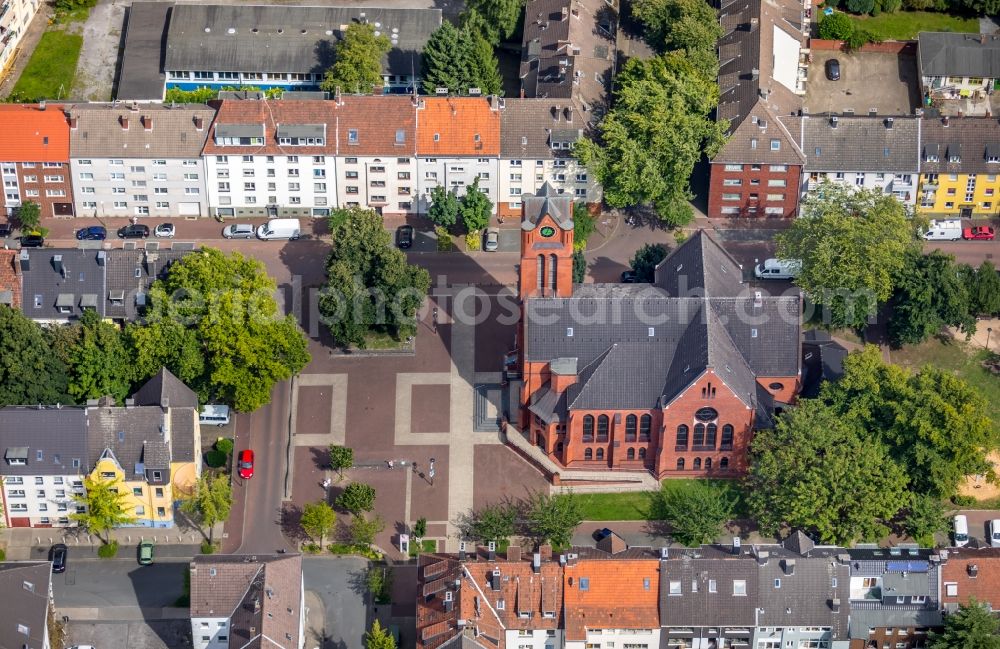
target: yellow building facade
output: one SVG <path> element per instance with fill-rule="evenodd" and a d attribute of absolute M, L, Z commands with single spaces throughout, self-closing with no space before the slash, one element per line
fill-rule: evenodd
<path fill-rule="evenodd" d="M 112 481 L 112 488 L 126 495 L 124 511 L 136 519 L 133 525 L 145 527 L 171 527 L 173 523 L 173 497 L 169 480 L 170 468 L 160 471 L 150 470 L 153 481 L 147 480 L 145 472 L 141 478 L 135 475 L 129 476 L 112 452 L 105 452 L 97 463 L 90 477 L 95 480 Z"/>
<path fill-rule="evenodd" d="M 916 208 L 917 213 L 929 217 L 989 218 L 1000 214 L 1000 122 L 992 118 L 976 117 L 952 118 L 925 119 L 922 131 L 920 180 Z"/>

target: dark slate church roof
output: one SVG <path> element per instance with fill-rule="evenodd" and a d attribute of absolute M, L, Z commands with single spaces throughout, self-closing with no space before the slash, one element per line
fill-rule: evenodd
<path fill-rule="evenodd" d="M 758 389 L 756 377 L 798 376 L 799 370 L 799 298 L 758 295 L 743 284 L 740 266 L 708 235 L 700 231 L 659 264 L 656 284 L 601 284 L 578 286 L 571 298 L 529 298 L 525 304 L 526 329 L 525 360 L 546 363 L 556 359 L 577 359 L 578 381 L 567 390 L 566 409 L 650 409 L 668 404 L 709 368 L 746 404 L 763 412 L 771 407 L 769 395 Z M 559 410 L 559 403 L 541 392 L 534 402 L 544 414 Z"/>

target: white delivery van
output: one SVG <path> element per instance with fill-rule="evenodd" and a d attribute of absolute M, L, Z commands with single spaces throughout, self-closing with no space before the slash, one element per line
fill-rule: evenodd
<path fill-rule="evenodd" d="M 962 222 L 958 219 L 950 219 L 948 220 L 932 220 L 927 230 L 923 235 L 924 240 L 947 240 L 951 241 L 961 239 L 962 235 Z"/>
<path fill-rule="evenodd" d="M 966 546 L 969 542 L 969 536 L 967 518 L 965 515 L 958 514 L 954 517 L 953 521 L 954 529 L 953 533 L 954 547 L 961 547 Z"/>
<path fill-rule="evenodd" d="M 281 239 L 294 240 L 299 239 L 301 231 L 299 219 L 272 219 L 258 228 L 257 233 L 258 238 L 264 240 L 277 240 Z"/>
<path fill-rule="evenodd" d="M 207 404 L 201 408 L 199 419 L 201 425 L 211 425 L 222 426 L 227 425 L 230 421 L 230 409 L 227 405 Z"/>
<path fill-rule="evenodd" d="M 801 260 L 782 260 L 770 258 L 755 267 L 754 275 L 759 279 L 779 279 L 784 280 L 793 279 L 801 273 Z"/>

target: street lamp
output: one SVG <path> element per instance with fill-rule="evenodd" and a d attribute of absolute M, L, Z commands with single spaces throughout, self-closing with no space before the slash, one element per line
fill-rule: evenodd
<path fill-rule="evenodd" d="M 987 330 L 986 348 L 988 352 L 989 350 L 989 346 L 990 336 L 992 331 L 992 327 L 988 327 Z"/>
<path fill-rule="evenodd" d="M 430 485 L 433 486 L 434 482 L 435 472 L 435 458 L 429 458 L 429 469 L 428 473 L 430 481 Z"/>

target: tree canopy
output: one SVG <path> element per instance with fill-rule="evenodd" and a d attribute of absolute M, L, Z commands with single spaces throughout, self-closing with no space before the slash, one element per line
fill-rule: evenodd
<path fill-rule="evenodd" d="M 632 9 L 633 15 L 647 27 L 646 39 L 660 51 L 681 50 L 693 51 L 714 48 L 716 43 L 723 34 L 715 9 L 708 3 L 697 0 L 634 0 Z"/>
<path fill-rule="evenodd" d="M 376 493 L 374 488 L 367 484 L 354 482 L 349 484 L 340 495 L 336 498 L 335 503 L 338 507 L 356 515 L 362 512 L 373 511 Z"/>
<path fill-rule="evenodd" d="M 736 502 L 727 490 L 705 480 L 687 481 L 674 484 L 669 479 L 662 483 L 660 491 L 653 496 L 650 508 L 650 518 L 665 521 L 670 527 L 670 536 L 688 547 L 715 542 L 723 526 L 733 515 Z"/>
<path fill-rule="evenodd" d="M 952 257 L 937 250 L 925 255 L 911 249 L 905 256 L 906 263 L 893 279 L 894 291 L 892 299 L 893 313 L 888 322 L 889 337 L 893 345 L 916 344 L 937 333 L 947 326 L 955 327 L 972 334 L 976 329 L 975 316 L 971 311 L 970 279 L 974 274 L 968 266 L 955 264 Z"/>
<path fill-rule="evenodd" d="M 988 261 L 984 261 L 969 277 L 969 288 L 970 312 L 974 315 L 993 315 L 1000 314 L 1000 276 L 992 263 Z"/>
<path fill-rule="evenodd" d="M 382 59 L 392 48 L 390 38 L 384 34 L 377 35 L 374 23 L 351 23 L 344 32 L 342 38 L 335 46 L 335 56 L 333 66 L 326 71 L 324 79 L 320 84 L 322 89 L 329 92 L 341 91 L 345 93 L 360 94 L 371 94 L 376 88 L 380 93 L 384 83 L 382 72 Z"/>
<path fill-rule="evenodd" d="M 363 347 L 370 332 L 384 332 L 399 340 L 414 334 L 416 325 L 415 315 L 430 289 L 430 276 L 426 270 L 408 262 L 404 253 L 392 245 L 392 235 L 385 229 L 381 217 L 373 211 L 359 208 L 336 209 L 330 220 L 334 246 L 327 262 L 327 280 L 319 299 L 319 310 L 337 345 Z"/>
<path fill-rule="evenodd" d="M 0 336 L 3 340 L 0 350 L 0 406 L 16 405 L 70 403 L 71 399 L 68 393 L 68 369 L 63 361 L 50 347 L 49 340 L 40 326 L 17 310 L 5 305 L 0 305 Z"/>
<path fill-rule="evenodd" d="M 81 512 L 74 512 L 69 515 L 70 519 L 77 522 L 106 543 L 109 543 L 108 533 L 111 529 L 135 522 L 135 517 L 126 511 L 127 494 L 117 491 L 117 483 L 112 480 L 96 479 L 84 475 L 84 494 L 71 494 L 74 501 L 86 509 Z"/>
<path fill-rule="evenodd" d="M 70 352 L 70 368 L 69 393 L 79 402 L 110 395 L 119 404 L 123 404 L 130 391 L 134 373 L 132 362 L 118 327 L 102 320 L 95 310 L 86 310 L 81 318 L 79 339 Z"/>
<path fill-rule="evenodd" d="M 478 175 L 471 185 L 467 187 L 466 192 L 460 200 L 460 213 L 464 224 L 468 232 L 478 232 L 489 224 L 493 209 L 492 201 L 480 188 Z"/>
<path fill-rule="evenodd" d="M 365 649 L 396 649 L 396 643 L 392 634 L 387 630 L 382 627 L 380 622 L 376 619 L 373 623 L 371 628 L 365 635 Z"/>
<path fill-rule="evenodd" d="M 581 508 L 573 493 L 551 495 L 535 491 L 525 503 L 525 523 L 528 534 L 540 542 L 549 542 L 558 547 L 569 546 L 574 529 L 582 522 Z"/>
<path fill-rule="evenodd" d="M 276 287 L 274 280 L 268 276 L 262 263 L 236 252 L 227 255 L 216 249 L 206 248 L 187 255 L 173 264 L 166 278 L 155 283 L 150 292 L 151 310 L 146 319 L 155 330 L 143 334 L 132 331 L 129 338 L 136 347 L 135 355 L 149 368 L 161 361 L 195 389 L 203 400 L 220 399 L 239 411 L 252 411 L 269 402 L 273 386 L 300 371 L 310 360 L 306 339 L 293 316 L 280 316 L 274 294 Z M 181 341 L 178 347 L 170 347 L 166 359 L 155 347 L 171 340 Z M 200 376 L 193 378 L 199 367 L 196 349 L 200 349 L 204 365 Z M 193 336 L 179 331 L 174 322 L 194 332 Z"/>
<path fill-rule="evenodd" d="M 313 539 L 317 539 L 322 546 L 324 538 L 332 532 L 336 517 L 334 510 L 327 502 L 321 500 L 314 503 L 306 503 L 303 508 L 300 524 L 304 531 Z"/>
<path fill-rule="evenodd" d="M 210 544 L 213 540 L 213 529 L 216 524 L 227 521 L 231 512 L 232 504 L 232 494 L 229 477 L 223 474 L 212 474 L 205 472 L 199 478 L 191 494 L 182 501 L 181 509 L 188 515 L 194 517 L 199 524 L 208 529 L 208 538 Z"/>
<path fill-rule="evenodd" d="M 353 449 L 349 447 L 332 444 L 328 448 L 331 468 L 339 472 L 341 478 L 343 478 L 343 470 L 351 468 L 354 462 L 354 454 Z"/>
<path fill-rule="evenodd" d="M 434 95 L 437 88 L 447 88 L 450 94 L 467 95 L 471 88 L 478 88 L 483 95 L 499 94 L 502 89 L 502 78 L 499 72 L 499 63 L 493 51 L 493 45 L 485 34 L 485 19 L 475 12 L 471 12 L 469 18 L 462 26 L 457 28 L 447 20 L 430 36 L 423 50 L 421 78 L 423 93 Z"/>
<path fill-rule="evenodd" d="M 980 603 L 973 598 L 966 604 L 960 605 L 959 610 L 946 616 L 943 630 L 933 632 L 928 636 L 928 649 L 1000 649 L 1000 621 L 986 604 Z"/>
<path fill-rule="evenodd" d="M 830 327 L 863 327 L 879 305 L 889 299 L 894 287 L 893 280 L 905 266 L 907 253 L 919 247 L 915 229 L 911 224 L 903 206 L 894 196 L 878 191 L 843 187 L 826 182 L 819 191 L 805 201 L 799 218 L 793 220 L 791 227 L 777 236 L 777 256 L 782 259 L 798 259 L 802 261 L 802 271 L 796 282 L 817 305 L 821 305 L 823 322 Z"/>
<path fill-rule="evenodd" d="M 465 538 L 476 540 L 486 543 L 491 541 L 498 542 L 509 539 L 515 532 L 515 523 L 517 516 L 517 508 L 505 503 L 496 503 L 481 508 L 463 516 L 459 522 L 459 526 Z"/>
<path fill-rule="evenodd" d="M 645 282 L 650 283 L 654 281 L 656 266 L 667 256 L 668 251 L 665 245 L 661 244 L 645 244 L 635 253 L 630 263 L 631 267 L 635 273 L 637 282 Z"/>
<path fill-rule="evenodd" d="M 462 22 L 466 25 L 472 22 L 477 22 L 476 18 L 480 19 L 484 36 L 490 44 L 496 44 L 512 35 L 516 29 L 521 12 L 525 4 L 525 0 L 465 0 L 466 11 L 462 15 Z"/>
<path fill-rule="evenodd" d="M 36 232 L 40 226 L 40 220 L 41 212 L 39 203 L 29 200 L 25 200 L 17 209 L 15 213 L 17 222 L 24 232 Z"/>
<path fill-rule="evenodd" d="M 460 211 L 461 206 L 458 198 L 454 192 L 441 185 L 432 188 L 430 195 L 431 203 L 428 209 L 428 218 L 436 225 L 451 229 L 456 225 Z"/>

